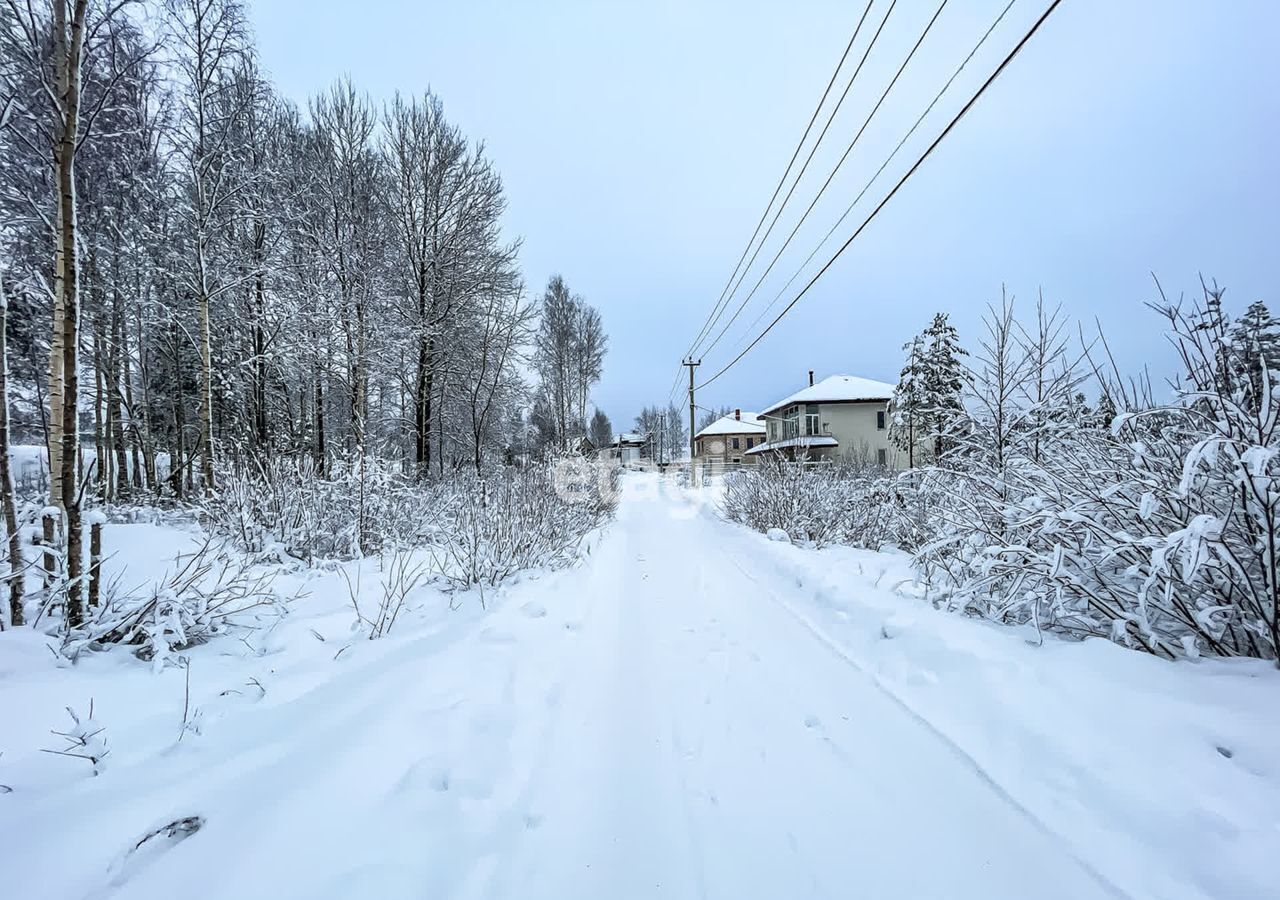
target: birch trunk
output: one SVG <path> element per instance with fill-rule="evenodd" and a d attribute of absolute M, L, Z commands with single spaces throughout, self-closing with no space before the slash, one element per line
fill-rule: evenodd
<path fill-rule="evenodd" d="M 55 148 L 55 169 L 58 199 L 58 246 L 61 259 L 62 328 L 60 501 L 64 512 L 67 580 L 66 617 L 69 628 L 83 623 L 83 587 L 81 579 L 83 564 L 80 504 L 76 473 L 79 454 L 78 414 L 79 392 L 79 335 L 80 313 L 77 213 L 74 171 L 79 129 L 81 74 L 81 60 L 87 0 L 75 0 L 70 22 L 66 22 L 66 6 L 60 2 L 54 4 L 55 46 L 65 47 L 65 52 L 54 51 L 58 66 L 60 126 Z"/>
<path fill-rule="evenodd" d="M 198 303 L 200 323 L 200 365 L 201 369 L 200 392 L 200 448 L 203 489 L 206 494 L 212 493 L 215 487 L 214 476 L 211 330 L 210 301 L 207 277 L 205 238 L 202 228 L 197 255 L 197 265 Z"/>
<path fill-rule="evenodd" d="M 131 483 L 130 472 L 130 462 L 126 443 L 124 418 L 125 412 L 121 388 L 123 363 L 126 350 L 122 343 L 120 300 L 118 293 L 113 293 L 110 324 L 107 381 L 107 418 L 111 425 L 107 433 L 108 450 L 114 462 L 114 477 L 109 486 L 113 496 L 122 499 L 129 495 Z"/>
<path fill-rule="evenodd" d="M 3 507 L 4 524 L 8 540 L 9 578 L 9 621 L 12 626 L 24 625 L 23 597 L 24 593 L 24 566 L 22 555 L 21 537 L 18 528 L 10 452 L 8 383 L 7 330 L 7 300 L 1 280 L 0 283 L 0 503 Z"/>

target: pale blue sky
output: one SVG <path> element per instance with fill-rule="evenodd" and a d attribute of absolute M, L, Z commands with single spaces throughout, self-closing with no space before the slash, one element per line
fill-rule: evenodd
<path fill-rule="evenodd" d="M 1163 373 L 1171 366 L 1157 319 L 1141 305 L 1153 296 L 1151 270 L 1174 292 L 1196 289 L 1198 272 L 1224 283 L 1234 310 L 1259 297 L 1280 308 L 1280 4 L 1267 0 L 1067 0 L 1004 76 L 820 283 L 752 354 L 699 398 L 700 403 L 758 408 L 798 387 L 808 369 L 896 380 L 902 344 L 938 310 L 949 310 L 965 341 L 974 342 L 983 308 L 1005 285 L 1024 302 L 1041 290 L 1076 319 L 1101 320 L 1123 365 Z M 863 2 L 497 2 L 435 3 L 404 0 L 253 0 L 253 17 L 264 66 L 287 96 L 299 101 L 347 72 L 377 99 L 432 88 L 468 135 L 485 140 L 505 179 L 510 201 L 508 231 L 524 238 L 523 267 L 531 292 L 539 292 L 553 271 L 602 310 L 612 346 L 595 400 L 621 426 L 645 403 L 665 402 L 678 362 L 734 265 L 862 10 Z M 739 324 L 744 327 L 810 252 L 1006 1 L 952 0 L 918 57 Z M 902 0 L 839 118 L 779 227 L 786 234 L 935 9 L 931 0 Z M 1046 0 L 1020 0 L 955 88 L 975 87 L 1039 13 Z M 918 136 L 928 140 L 965 98 L 943 102 Z M 737 325 L 705 361 L 708 375 L 738 342 Z M 924 144 L 913 141 L 886 174 L 903 172 Z"/>

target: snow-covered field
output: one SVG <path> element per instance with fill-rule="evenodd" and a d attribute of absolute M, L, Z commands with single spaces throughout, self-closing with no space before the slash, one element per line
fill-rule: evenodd
<path fill-rule="evenodd" d="M 242 641 L 227 636 L 187 652 L 189 667 L 154 668 L 117 649 L 61 664 L 31 628 L 0 634 L 0 781 L 0 862 L 5 898 L 469 898 L 1110 897 L 1206 898 L 1275 896 L 1274 849 L 1280 836 L 1280 674 L 1262 662 L 1167 663 L 1100 641 L 1069 643 L 937 612 L 919 598 L 904 557 L 839 548 L 817 551 L 784 544 L 722 522 L 704 496 L 645 475 L 628 475 L 621 509 L 578 569 L 526 576 L 483 598 L 417 589 L 412 612 L 378 642 L 354 636 L 346 578 L 325 569 L 280 577 L 282 590 L 305 592 L 280 626 Z M 194 536 L 167 526 L 109 525 L 110 567 L 131 584 L 155 579 Z M 97 776 L 86 761 L 52 754 L 70 721 L 63 707 L 89 711 L 111 752 Z M 154 829 L 193 815 L 204 825 L 184 840 L 182 830 L 137 844 Z M 376 584 L 379 561 L 365 560 L 359 577 Z"/>

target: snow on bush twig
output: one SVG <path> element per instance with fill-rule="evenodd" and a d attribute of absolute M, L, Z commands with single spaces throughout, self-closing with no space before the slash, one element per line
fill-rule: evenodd
<path fill-rule="evenodd" d="M 1274 346 L 1273 335 L 1249 335 L 1244 319 L 1232 330 L 1221 311 L 1221 291 L 1206 288 L 1203 302 L 1191 310 L 1163 301 L 1152 306 L 1165 320 L 1183 372 L 1168 403 L 1153 403 L 1149 386 L 1103 375 L 1088 355 L 1070 358 L 1060 316 L 1040 304 L 1030 325 L 1018 323 L 1009 300 L 991 309 L 983 338 L 968 364 L 962 398 L 938 440 L 932 464 L 891 479 L 870 476 L 849 465 L 807 466 L 776 461 L 730 476 L 725 493 L 726 515 L 761 531 L 780 527 L 800 541 L 849 543 L 872 547 L 889 541 L 910 550 L 933 603 L 961 613 L 1082 637 L 1096 636 L 1169 658 L 1215 655 L 1277 659 L 1280 644 L 1280 375 L 1262 348 Z M 1088 409 L 1079 385 L 1092 373 L 1102 391 L 1095 410 Z"/>
<path fill-rule="evenodd" d="M 251 630 L 277 620 L 286 613 L 286 602 L 273 590 L 271 573 L 255 572 L 244 560 L 233 555 L 217 552 L 212 541 L 207 541 L 194 552 L 179 560 L 175 569 L 164 580 L 139 593 L 122 593 L 113 588 L 81 627 L 69 631 L 63 645 L 63 653 L 74 659 L 81 651 L 113 644 L 135 646 L 139 657 L 153 662 L 156 668 L 180 662 L 176 652 L 237 628 Z"/>

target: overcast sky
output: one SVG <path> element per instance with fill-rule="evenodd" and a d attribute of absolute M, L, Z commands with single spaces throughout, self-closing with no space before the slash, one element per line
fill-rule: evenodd
<path fill-rule="evenodd" d="M 949 311 L 965 342 L 974 342 L 985 306 L 1006 286 L 1028 312 L 1037 291 L 1086 324 L 1100 318 L 1123 365 L 1167 374 L 1171 360 L 1156 318 L 1142 304 L 1154 297 L 1152 270 L 1172 293 L 1197 290 L 1199 273 L 1224 283 L 1232 310 L 1260 297 L 1280 308 L 1280 4 L 1269 0 L 1066 0 L 1005 74 L 812 291 L 753 352 L 699 397 L 700 404 L 758 408 L 798 388 L 810 368 L 896 381 L 902 346 L 938 310 Z M 299 102 L 345 73 L 380 102 L 395 92 L 436 91 L 453 121 L 486 144 L 504 177 L 509 199 L 508 230 L 524 239 L 523 270 L 532 293 L 555 271 L 602 312 L 612 343 L 595 401 L 622 427 L 645 403 L 665 402 L 681 356 L 719 295 L 865 6 L 863 0 L 796 2 L 424 2 L 408 0 L 251 0 L 262 63 L 285 94 Z M 704 361 L 705 378 L 751 335 L 746 328 L 785 285 L 1003 7 L 1007 0 L 952 0 L 821 201 L 737 323 Z M 936 7 L 934 0 L 901 0 L 739 298 L 744 295 L 843 152 Z M 1048 0 L 1016 0 L 1012 10 L 933 114 L 805 273 L 825 261 L 1038 16 Z M 890 3 L 876 0 L 854 57 Z"/>

